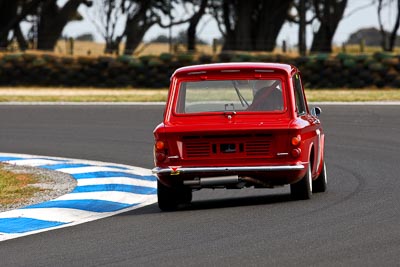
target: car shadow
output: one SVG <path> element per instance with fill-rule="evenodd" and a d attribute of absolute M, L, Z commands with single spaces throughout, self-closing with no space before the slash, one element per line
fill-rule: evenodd
<path fill-rule="evenodd" d="M 267 205 L 280 203 L 284 203 L 293 201 L 289 194 L 276 194 L 272 195 L 261 195 L 255 196 L 235 197 L 216 199 L 198 200 L 192 201 L 192 204 L 184 205 L 180 206 L 177 210 L 173 211 L 169 211 L 168 213 L 202 210 L 219 209 L 237 207 L 253 206 L 262 205 Z M 164 212 L 158 208 L 158 204 L 156 203 L 144 207 L 123 213 L 116 215 L 117 216 L 128 216 L 160 213 Z"/>
<path fill-rule="evenodd" d="M 289 194 L 275 194 L 273 195 L 265 195 L 253 196 L 237 197 L 216 199 L 204 200 L 200 200 L 194 201 L 189 205 L 181 207 L 178 211 L 181 210 L 192 210 L 215 209 L 249 206 L 265 205 L 288 202 L 292 200 Z"/>

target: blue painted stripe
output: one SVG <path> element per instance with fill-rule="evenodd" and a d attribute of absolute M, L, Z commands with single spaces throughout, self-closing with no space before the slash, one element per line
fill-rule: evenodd
<path fill-rule="evenodd" d="M 148 176 L 144 176 L 123 172 L 114 172 L 101 171 L 97 172 L 83 173 L 78 174 L 74 174 L 72 175 L 75 179 L 92 178 L 98 178 L 117 177 L 123 177 L 139 179 L 141 180 L 154 181 L 156 180 L 156 177 L 152 175 Z"/>
<path fill-rule="evenodd" d="M 126 192 L 138 194 L 155 194 L 158 190 L 155 188 L 140 186 L 129 185 L 121 184 L 101 184 L 99 185 L 77 186 L 71 193 L 95 192 L 108 191 L 113 191 Z"/>
<path fill-rule="evenodd" d="M 68 163 L 62 163 L 60 164 L 48 165 L 38 166 L 36 167 L 43 168 L 53 170 L 68 168 L 74 168 L 85 167 L 94 166 L 92 165 L 86 164 Z"/>
<path fill-rule="evenodd" d="M 33 158 L 27 157 L 0 157 L 0 161 L 4 161 L 19 160 L 47 160 L 56 162 L 60 162 L 60 163 L 64 162 L 68 162 L 70 160 L 53 159 L 54 158 L 38 157 Z"/>
<path fill-rule="evenodd" d="M 76 209 L 94 212 L 112 212 L 116 211 L 133 206 L 138 204 L 129 204 L 109 201 L 89 199 L 84 199 L 82 200 L 55 200 L 33 205 L 24 208 L 22 209 L 39 208 L 65 208 Z"/>
<path fill-rule="evenodd" d="M 39 230 L 43 229 L 58 226 L 63 225 L 66 223 L 52 221 L 48 221 L 40 220 L 29 218 L 1 218 L 0 221 L 0 232 L 5 233 L 11 234 L 14 233 L 23 233 L 31 231 Z"/>
<path fill-rule="evenodd" d="M 0 157 L 0 161 L 6 161 L 19 160 L 24 159 L 26 158 L 12 157 Z"/>

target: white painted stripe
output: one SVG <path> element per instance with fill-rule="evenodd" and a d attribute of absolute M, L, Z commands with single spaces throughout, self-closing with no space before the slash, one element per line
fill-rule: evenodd
<path fill-rule="evenodd" d="M 57 164 L 61 163 L 56 160 L 65 161 L 67 163 L 71 163 L 86 164 L 104 167 L 108 167 L 112 166 L 126 168 L 126 170 L 120 169 L 122 171 L 128 172 L 144 176 L 145 175 L 152 175 L 152 171 L 150 169 L 134 166 L 123 164 L 111 163 L 99 161 L 95 161 L 82 159 L 75 159 L 59 157 L 52 157 L 41 155 L 30 155 L 26 154 L 8 153 L 0 153 L 1 156 L 8 157 L 18 157 L 28 159 L 47 158 L 55 160 Z"/>
<path fill-rule="evenodd" d="M 148 175 L 152 175 L 152 172 L 147 169 L 145 173 L 144 174 L 142 170 L 135 170 L 134 168 L 128 169 L 123 169 L 110 167 L 98 166 L 89 166 L 85 167 L 67 168 L 61 168 L 56 170 L 58 171 L 70 174 L 93 173 L 91 172 L 125 172 L 130 174 L 141 175 L 139 176 Z"/>
<path fill-rule="evenodd" d="M 57 171 L 58 171 L 70 174 L 93 173 L 91 172 L 127 172 L 130 170 L 124 170 L 117 168 L 97 166 L 86 166 L 86 167 L 66 168 L 57 169 Z M 129 171 L 132 172 L 132 170 Z"/>
<path fill-rule="evenodd" d="M 80 186 L 94 185 L 109 184 L 120 184 L 129 185 L 142 186 L 156 188 L 158 184 L 154 181 L 138 180 L 140 179 L 121 177 L 113 177 L 111 178 L 97 178 L 79 179 L 77 185 Z"/>
<path fill-rule="evenodd" d="M 152 197 L 155 195 L 147 195 L 116 191 L 103 191 L 101 192 L 93 192 L 73 193 L 67 194 L 55 199 L 56 200 L 99 200 L 116 202 L 126 204 L 134 204 L 139 203 L 146 199 L 150 196 Z"/>
<path fill-rule="evenodd" d="M 97 212 L 86 211 L 82 210 L 65 208 L 35 208 L 33 209 L 19 209 L 0 213 L 0 218 L 29 218 L 48 221 L 54 221 L 58 222 L 69 223 L 84 219 L 90 218 L 94 216 L 98 216 Z"/>
<path fill-rule="evenodd" d="M 22 166 L 34 166 L 32 167 L 44 165 L 58 164 L 62 162 L 56 160 L 40 159 L 31 158 L 29 159 L 16 160 L 4 161 L 7 163 Z"/>
<path fill-rule="evenodd" d="M 149 205 L 153 204 L 157 202 L 157 197 L 155 196 L 149 196 L 145 201 L 140 204 L 139 205 L 130 207 L 116 212 L 110 213 L 98 213 L 97 216 L 93 216 L 89 218 L 87 218 L 83 220 L 79 220 L 71 223 L 49 228 L 23 233 L 14 234 L 0 233 L 0 241 L 3 241 L 20 237 L 30 235 L 47 231 L 55 229 L 66 228 L 64 227 L 69 227 L 87 222 L 103 218 L 133 210 Z"/>

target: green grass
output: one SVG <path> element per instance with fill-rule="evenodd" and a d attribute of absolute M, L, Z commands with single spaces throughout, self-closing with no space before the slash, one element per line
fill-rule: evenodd
<path fill-rule="evenodd" d="M 39 188 L 31 185 L 39 182 L 38 178 L 32 175 L 28 174 L 17 174 L 10 171 L 4 169 L 4 165 L 0 164 L 0 205 L 5 207 L 10 204 L 19 203 L 31 197 L 36 193 L 43 190 Z"/>
<path fill-rule="evenodd" d="M 309 102 L 322 102 L 326 101 L 339 102 L 356 102 L 379 101 L 385 102 L 390 101 L 400 101 L 400 89 L 341 89 L 329 90 L 325 89 L 321 90 L 315 89 L 313 90 L 306 90 L 306 97 Z"/>
<path fill-rule="evenodd" d="M 107 96 L 101 95 L 93 95 L 71 96 L 24 96 L 20 95 L 16 96 L 0 96 L 0 102 L 78 102 L 138 102 L 162 102 L 166 101 L 167 95 L 166 93 L 164 94 L 160 94 L 148 96 L 139 96 L 141 95 L 133 96 L 122 96 L 114 95 L 116 96 L 111 95 Z"/>

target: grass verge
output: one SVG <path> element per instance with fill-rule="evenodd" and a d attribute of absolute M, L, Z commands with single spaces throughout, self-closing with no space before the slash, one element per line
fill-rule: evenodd
<path fill-rule="evenodd" d="M 0 102 L 166 102 L 168 91 L 167 89 L 97 89 L 87 88 L 83 89 L 77 88 L 15 88 L 10 87 L 6 88 L 0 88 Z M 309 102 L 322 102 L 326 101 L 335 102 L 352 102 L 356 101 L 360 102 L 373 101 L 400 101 L 400 89 L 313 89 L 311 90 L 306 90 L 306 95 Z"/>
<path fill-rule="evenodd" d="M 3 207 L 7 207 L 7 206 L 22 202 L 34 196 L 36 193 L 45 190 L 38 187 L 34 186 L 34 184 L 38 183 L 39 179 L 33 175 L 29 174 L 19 173 L 14 173 L 10 171 L 4 169 L 4 165 L 0 163 L 0 206 Z"/>
<path fill-rule="evenodd" d="M 306 90 L 306 96 L 308 101 L 311 102 L 357 102 L 378 101 L 385 102 L 390 101 L 400 101 L 400 89 L 334 89 L 330 90 L 324 89 L 315 89 L 313 90 Z"/>

